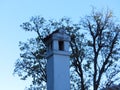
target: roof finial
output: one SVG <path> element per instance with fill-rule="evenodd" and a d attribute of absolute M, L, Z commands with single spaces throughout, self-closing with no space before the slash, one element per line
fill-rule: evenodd
<path fill-rule="evenodd" d="M 64 29 L 60 29 L 59 32 L 63 34 L 65 33 L 65 30 Z"/>

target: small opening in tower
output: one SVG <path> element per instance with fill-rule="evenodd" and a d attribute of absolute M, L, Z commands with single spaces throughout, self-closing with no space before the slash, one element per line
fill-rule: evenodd
<path fill-rule="evenodd" d="M 51 51 L 53 48 L 53 42 L 51 42 L 50 47 Z"/>
<path fill-rule="evenodd" d="M 53 42 L 49 43 L 48 47 L 48 51 L 51 51 L 53 48 L 53 44 L 51 43 Z"/>
<path fill-rule="evenodd" d="M 64 42 L 63 41 L 59 41 L 59 50 L 62 50 L 63 52 L 64 48 Z"/>

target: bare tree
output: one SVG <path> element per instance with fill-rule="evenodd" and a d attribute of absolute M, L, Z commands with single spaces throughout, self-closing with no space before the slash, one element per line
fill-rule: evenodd
<path fill-rule="evenodd" d="M 33 81 L 33 87 L 31 86 L 29 90 L 33 90 L 31 89 L 34 88 L 34 90 L 39 90 L 36 88 L 44 89 L 46 88 L 46 84 L 45 84 L 47 80 L 46 77 L 46 65 L 47 61 L 45 57 L 46 47 L 43 41 L 43 38 L 50 34 L 54 30 L 60 29 L 61 28 L 65 30 L 67 34 L 71 37 L 70 46 L 70 50 L 71 54 L 70 58 L 71 88 L 71 90 L 87 90 L 91 88 L 93 88 L 93 90 L 97 90 L 104 87 L 110 86 L 120 80 L 118 76 L 119 72 L 120 73 L 119 69 L 120 67 L 118 63 L 120 55 L 119 57 L 120 52 L 119 41 L 119 34 L 120 27 L 113 20 L 112 12 L 108 10 L 105 13 L 96 11 L 93 10 L 91 15 L 87 16 L 80 21 L 80 23 L 74 23 L 68 18 L 62 18 L 58 21 L 54 20 L 46 20 L 42 17 L 32 17 L 32 19 L 28 22 L 23 23 L 21 26 L 23 30 L 31 32 L 35 32 L 37 36 L 34 38 L 30 39 L 26 42 L 20 42 L 20 49 L 22 52 L 20 55 L 20 59 L 17 60 L 14 71 L 16 73 L 24 80 L 28 78 L 28 77 L 32 77 Z M 35 86 L 37 85 L 38 87 Z"/>
<path fill-rule="evenodd" d="M 91 55 L 89 56 L 92 57 L 87 59 L 91 59 L 92 63 L 92 71 L 94 71 L 90 73 L 92 73 L 93 87 L 94 90 L 98 90 L 99 87 L 101 87 L 100 84 L 105 82 L 101 80 L 103 76 L 108 79 L 106 81 L 107 83 L 111 82 L 112 78 L 118 74 L 119 74 L 119 66 L 116 62 L 120 61 L 119 60 L 119 55 L 118 55 L 120 51 L 119 42 L 119 30 L 120 30 L 119 26 L 114 23 L 113 20 L 112 12 L 108 10 L 104 13 L 100 12 L 95 12 L 93 11 L 91 15 L 86 17 L 82 22 L 83 27 L 89 32 L 89 36 L 86 38 L 91 38 L 89 39 L 88 40 L 88 47 L 89 45 L 88 51 Z M 107 74 L 112 75 L 111 77 L 108 77 Z M 115 73 L 114 75 L 112 74 Z M 111 83 L 112 84 L 114 81 Z M 116 80 L 119 80 L 120 78 L 119 79 Z M 108 81 L 110 82 L 107 82 Z"/>

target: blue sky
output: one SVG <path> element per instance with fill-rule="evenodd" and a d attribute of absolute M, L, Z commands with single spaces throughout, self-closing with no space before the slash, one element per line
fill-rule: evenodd
<path fill-rule="evenodd" d="M 0 0 L 0 90 L 24 90 L 25 86 L 29 85 L 31 83 L 28 81 L 23 81 L 18 78 L 20 77 L 14 76 L 12 75 L 14 67 L 15 62 L 18 57 L 19 57 L 19 53 L 20 53 L 18 45 L 19 41 L 26 41 L 26 39 L 31 37 L 34 35 L 31 33 L 27 33 L 22 30 L 19 26 L 24 22 L 29 20 L 31 16 L 35 16 L 40 15 L 46 18 L 51 18 L 58 19 L 64 16 L 66 16 L 72 18 L 72 20 L 76 20 L 80 17 L 90 13 L 91 9 L 91 6 L 93 6 L 101 10 L 102 9 L 108 8 L 112 10 L 113 10 L 115 16 L 119 19 L 120 19 L 120 1 L 118 0 Z"/>

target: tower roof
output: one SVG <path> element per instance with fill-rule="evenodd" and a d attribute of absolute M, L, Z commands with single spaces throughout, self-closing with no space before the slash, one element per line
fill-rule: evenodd
<path fill-rule="evenodd" d="M 50 34 L 51 35 L 46 36 L 43 41 L 45 42 L 49 40 L 51 37 L 52 39 L 53 34 L 59 33 L 62 34 L 66 34 L 65 30 L 61 29 L 59 29 L 54 31 Z"/>

